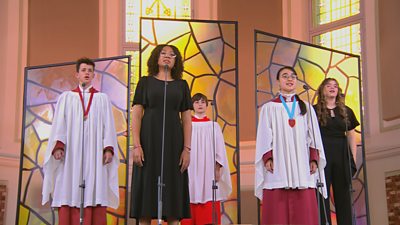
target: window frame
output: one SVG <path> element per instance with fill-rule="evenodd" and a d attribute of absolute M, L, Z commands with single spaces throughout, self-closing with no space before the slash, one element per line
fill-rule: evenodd
<path fill-rule="evenodd" d="M 311 16 L 309 18 L 309 36 L 308 38 L 310 43 L 314 44 L 319 45 L 319 43 L 314 43 L 313 41 L 313 37 L 316 36 L 320 35 L 324 33 L 329 32 L 346 27 L 357 24 L 361 24 L 360 25 L 361 55 L 366 55 L 365 50 L 363 38 L 364 33 L 364 7 L 363 0 L 360 0 L 360 13 L 328 23 L 320 25 L 314 26 L 314 21 L 313 4 L 314 0 L 310 0 L 309 3 L 309 10 Z"/>

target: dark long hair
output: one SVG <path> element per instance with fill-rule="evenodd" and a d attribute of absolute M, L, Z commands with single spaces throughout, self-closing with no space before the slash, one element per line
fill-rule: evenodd
<path fill-rule="evenodd" d="M 300 111 L 301 111 L 301 115 L 305 115 L 307 113 L 307 109 L 305 104 L 303 100 L 301 100 L 301 99 L 296 93 L 295 96 L 296 98 L 299 103 Z M 280 68 L 277 73 L 276 78 L 278 80 L 279 80 L 281 73 L 284 69 L 287 69 L 291 71 L 297 76 L 297 74 L 293 67 L 285 66 L 281 68 Z"/>
<path fill-rule="evenodd" d="M 151 54 L 147 62 L 148 70 L 148 75 L 150 76 L 154 76 L 158 74 L 159 72 L 159 67 L 158 62 L 162 49 L 167 46 L 171 47 L 176 56 L 174 65 L 171 70 L 171 76 L 174 80 L 178 80 L 182 78 L 182 74 L 184 69 L 183 65 L 182 56 L 177 48 L 172 45 L 162 44 L 156 46 L 151 53 Z"/>
<path fill-rule="evenodd" d="M 342 89 L 339 86 L 339 84 L 336 79 L 332 78 L 326 78 L 320 85 L 318 88 L 317 93 L 317 98 L 316 111 L 319 123 L 323 126 L 326 126 L 328 118 L 330 117 L 330 114 L 326 104 L 324 92 L 324 87 L 329 83 L 327 82 L 334 81 L 338 86 L 338 93 L 335 100 L 336 104 L 339 109 L 339 114 L 343 117 L 347 124 L 348 118 L 345 104 L 344 103 L 344 97 L 342 93 Z"/>

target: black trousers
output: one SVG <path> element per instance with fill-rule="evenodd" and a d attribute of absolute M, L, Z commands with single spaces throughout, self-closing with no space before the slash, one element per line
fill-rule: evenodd
<path fill-rule="evenodd" d="M 324 225 L 326 224 L 325 214 L 326 213 L 329 224 L 332 224 L 330 214 L 331 210 L 330 203 L 330 199 L 332 199 L 333 204 L 336 215 L 338 225 L 351 225 L 352 223 L 351 193 L 350 188 L 351 177 L 349 169 L 349 165 L 347 143 L 346 137 L 340 138 L 323 138 L 325 154 L 327 160 L 327 164 L 324 171 L 326 179 L 326 183 L 328 191 L 328 198 L 324 199 L 319 193 L 320 201 L 321 224 Z M 331 196 L 330 188 L 332 184 L 333 196 Z M 322 201 L 322 199 L 325 203 L 325 213 Z"/>

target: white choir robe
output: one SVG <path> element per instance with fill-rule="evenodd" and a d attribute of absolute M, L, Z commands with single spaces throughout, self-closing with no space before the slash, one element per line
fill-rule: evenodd
<path fill-rule="evenodd" d="M 215 122 L 208 121 L 204 122 L 192 122 L 192 132 L 190 160 L 190 164 L 188 168 L 189 177 L 189 181 L 190 203 L 197 204 L 212 201 L 212 182 L 214 178 L 214 168 L 213 145 L 213 126 L 214 124 L 215 138 L 215 145 L 216 161 L 222 166 L 220 179 L 217 183 L 218 188 L 216 192 L 216 201 L 226 200 L 232 191 L 232 187 L 229 166 L 227 158 L 224 140 L 220 126 Z"/>
<path fill-rule="evenodd" d="M 43 169 L 44 175 L 42 194 L 42 205 L 49 201 L 49 196 L 52 196 L 52 207 L 58 207 L 65 205 L 72 207 L 80 207 L 81 195 L 80 181 L 81 177 L 82 147 L 81 141 L 83 129 L 83 113 L 81 100 L 78 92 L 66 91 L 60 95 L 56 107 L 47 148 L 45 154 Z M 98 205 L 117 208 L 119 204 L 119 187 L 118 180 L 119 152 L 111 104 L 106 94 L 98 92 L 94 94 L 88 117 L 84 123 L 84 139 L 85 143 L 84 158 L 83 162 L 84 168 L 85 189 L 84 196 L 84 207 Z M 60 160 L 55 160 L 52 154 L 52 152 L 57 140 L 65 144 L 64 158 Z M 114 150 L 114 154 L 112 158 L 112 162 L 106 165 L 103 164 L 103 149 L 108 146 L 112 146 Z M 89 101 L 90 93 L 86 92 L 91 88 L 87 88 L 84 97 L 86 106 Z"/>
<path fill-rule="evenodd" d="M 300 114 L 300 108 L 297 101 L 294 117 L 296 122 L 293 128 L 288 123 L 289 118 L 284 106 L 281 102 L 271 101 L 262 106 L 259 116 L 259 120 L 257 132 L 256 145 L 255 172 L 255 196 L 262 200 L 263 198 L 263 189 L 277 189 L 281 188 L 288 189 L 299 189 L 316 188 L 316 184 L 319 179 L 320 172 L 321 180 L 324 185 L 321 192 L 326 199 L 327 191 L 325 181 L 324 168 L 326 165 L 326 161 L 317 118 L 314 109 L 306 101 L 307 112 L 304 116 Z M 311 175 L 309 163 L 310 153 L 310 147 L 318 150 L 319 159 L 317 172 Z M 273 173 L 267 171 L 264 164 L 263 155 L 272 150 L 274 170 Z M 287 102 L 288 108 L 292 108 L 292 102 Z"/>

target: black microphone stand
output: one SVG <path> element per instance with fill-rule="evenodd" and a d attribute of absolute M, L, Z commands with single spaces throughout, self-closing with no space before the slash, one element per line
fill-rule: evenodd
<path fill-rule="evenodd" d="M 82 135 L 81 162 L 81 183 L 79 186 L 81 189 L 81 194 L 80 213 L 80 225 L 83 225 L 84 219 L 84 193 L 85 187 L 84 170 L 83 165 L 84 167 L 84 155 L 85 135 L 85 91 L 84 89 L 86 85 L 86 83 L 83 83 L 81 84 L 82 88 L 82 97 L 83 109 L 82 107 L 83 115 L 82 120 L 83 124 Z"/>
<path fill-rule="evenodd" d="M 163 170 L 164 158 L 165 138 L 165 128 L 166 108 L 166 104 L 167 84 L 167 77 L 169 68 L 168 65 L 164 65 L 164 89 L 163 110 L 163 114 L 162 135 L 162 139 L 161 160 L 161 168 L 160 175 L 158 178 L 158 225 L 162 225 L 162 216 L 163 204 L 162 200 L 163 192 L 163 188 L 165 185 L 163 182 Z"/>
<path fill-rule="evenodd" d="M 320 168 L 318 164 L 317 166 L 318 172 L 318 176 L 319 180 L 318 180 L 316 185 L 317 187 L 317 196 L 318 216 L 318 223 L 321 225 L 322 221 L 321 220 L 321 216 L 319 212 L 320 211 L 321 201 L 319 196 L 322 196 L 322 203 L 325 219 L 326 225 L 329 225 L 328 219 L 327 218 L 325 200 L 324 202 L 323 195 L 323 186 L 324 186 L 322 181 Z M 313 137 L 312 136 L 314 144 L 316 145 L 316 140 L 315 136 L 313 120 L 311 118 L 310 113 L 312 112 L 308 112 L 308 117 L 307 115 L 308 120 L 311 124 L 312 131 Z M 310 110 L 312 110 L 309 93 L 309 88 L 307 85 L 303 85 L 303 87 L 306 91 L 307 95 L 307 99 L 308 103 L 310 106 Z M 327 186 L 327 191 L 329 191 L 328 188 Z"/>
<path fill-rule="evenodd" d="M 215 114 L 215 108 L 214 101 L 211 101 L 212 109 L 212 129 L 213 147 L 213 159 L 214 165 L 213 163 L 214 174 L 214 178 L 212 182 L 212 224 L 217 224 L 217 216 L 215 204 L 216 204 L 216 194 L 218 187 L 216 183 L 216 163 L 217 163 L 216 159 L 215 132 L 215 117 L 214 112 Z"/>
<path fill-rule="evenodd" d="M 346 146 L 348 158 L 349 174 L 349 188 L 350 202 L 352 217 L 352 225 L 355 225 L 356 220 L 355 215 L 355 211 L 353 203 L 353 194 L 355 191 L 353 188 L 352 181 L 352 177 L 351 158 L 351 149 L 348 140 L 348 122 L 345 118 L 345 130 L 346 142 L 345 142 L 347 146 Z M 346 113 L 347 115 L 347 112 Z"/>

